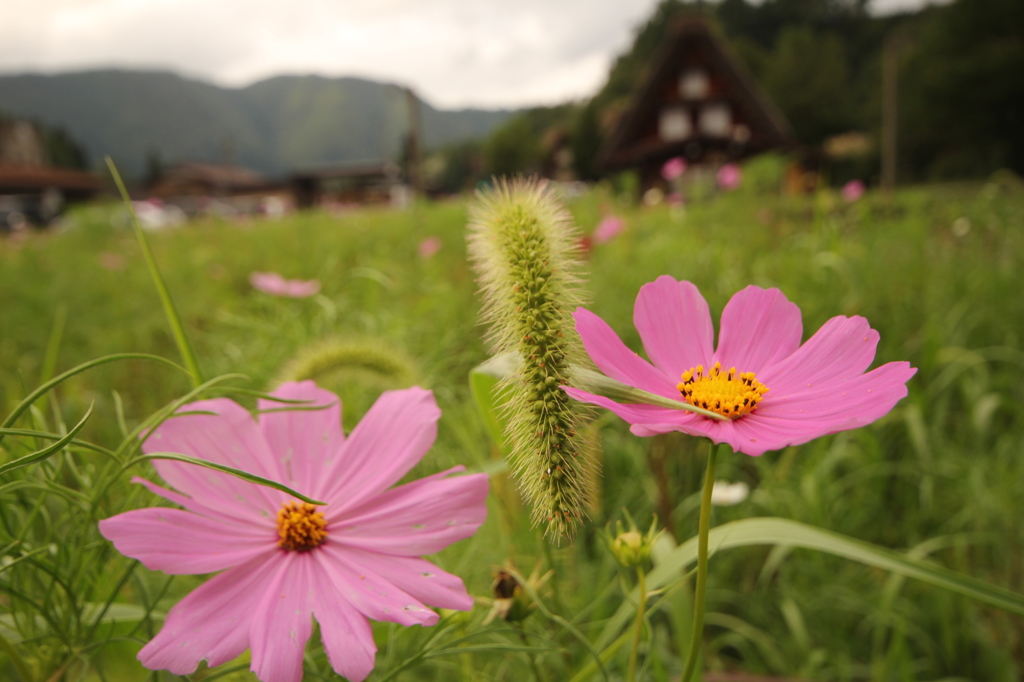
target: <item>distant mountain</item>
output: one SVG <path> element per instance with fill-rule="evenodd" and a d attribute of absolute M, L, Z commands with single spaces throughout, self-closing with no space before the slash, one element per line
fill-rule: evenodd
<path fill-rule="evenodd" d="M 63 127 L 84 147 L 94 166 L 107 154 L 111 155 L 125 174 L 139 177 L 144 171 L 147 157 L 156 154 L 165 165 L 179 160 L 217 162 L 227 159 L 274 176 L 293 168 L 335 162 L 398 158 L 408 126 L 408 106 L 404 89 L 395 85 L 354 78 L 328 78 L 316 76 L 279 76 L 239 89 L 225 88 L 166 72 L 101 70 L 50 75 L 33 74 L 0 77 L 0 112 Z M 428 148 L 464 139 L 484 137 L 514 112 L 504 110 L 439 110 L 420 100 L 424 145 Z"/>

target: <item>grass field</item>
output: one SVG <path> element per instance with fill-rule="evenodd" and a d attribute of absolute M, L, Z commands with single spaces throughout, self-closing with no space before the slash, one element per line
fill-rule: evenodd
<path fill-rule="evenodd" d="M 888 198 L 871 194 L 851 206 L 829 192 L 798 200 L 746 190 L 688 206 L 684 211 L 626 206 L 600 188 L 568 204 L 580 227 L 589 232 L 608 208 L 625 218 L 627 231 L 588 254 L 589 303 L 635 350 L 642 348 L 631 321 L 638 287 L 664 273 L 698 284 L 716 319 L 731 295 L 749 284 L 780 288 L 803 312 L 805 338 L 833 315 L 864 315 L 882 335 L 875 364 L 904 359 L 919 369 L 906 398 L 888 416 L 868 427 L 753 458 L 738 453 L 719 461 L 719 478 L 747 482 L 753 494 L 737 506 L 715 508 L 714 524 L 760 515 L 794 519 L 918 556 L 1010 590 L 1024 589 L 1024 411 L 1024 301 L 1019 270 L 1024 259 L 1024 190 L 1015 179 L 999 178 L 984 184 L 908 189 Z M 327 339 L 352 346 L 355 360 L 317 375 L 318 382 L 342 394 L 348 430 L 382 390 L 414 383 L 433 389 L 443 412 L 438 441 L 415 476 L 463 463 L 470 468 L 503 471 L 468 391 L 467 373 L 486 358 L 473 276 L 465 257 L 466 203 L 451 201 L 399 211 L 383 209 L 301 213 L 276 222 L 201 221 L 148 237 L 207 378 L 238 372 L 228 385 L 266 390 L 290 360 Z M 669 529 L 654 559 L 696 533 L 703 458 L 693 439 L 672 435 L 639 440 L 612 415 L 601 414 L 595 426 L 604 474 L 592 520 L 569 546 L 546 548 L 505 473 L 493 476 L 489 519 L 477 535 L 440 553 L 436 563 L 464 579 L 471 594 L 489 599 L 495 569 L 511 563 L 524 574 L 553 565 L 555 574 L 539 591 L 544 606 L 520 624 L 482 623 L 489 609 L 482 601 L 472 613 L 447 615 L 432 629 L 374 624 L 379 651 L 373 680 L 569 680 L 593 658 L 578 636 L 597 643 L 633 580 L 612 559 L 596 533 L 626 509 L 645 527 L 655 511 Z M 704 668 L 830 681 L 1017 680 L 1024 665 L 1024 625 L 1017 615 L 841 558 L 780 546 L 731 549 L 711 557 Z M 201 581 L 149 572 L 117 554 L 96 530 L 95 520 L 155 502 L 130 476 L 156 477 L 148 463 L 124 469 L 104 455 L 72 447 L 35 466 L 6 474 L 0 486 L 0 678 L 38 681 L 180 679 L 167 673 L 148 674 L 133 655 L 158 628 L 160 614 Z M 127 351 L 179 357 L 134 235 L 118 219 L 121 209 L 106 205 L 77 209 L 60 231 L 0 241 L 0 399 L 4 415 L 41 381 L 95 357 Z M 79 437 L 113 450 L 140 421 L 190 390 L 186 376 L 151 360 L 108 363 L 65 382 L 18 422 L 19 427 L 61 432 L 78 421 L 91 403 L 96 412 Z M 679 675 L 689 639 L 690 585 L 685 583 L 654 598 L 643 649 L 643 680 L 671 680 Z M 247 279 L 253 270 L 322 281 L 321 294 L 299 301 L 255 292 Z M 35 438 L 9 436 L 0 446 L 0 459 L 11 460 L 41 447 Z M 320 647 L 310 645 L 306 679 L 335 679 Z M 241 659 L 222 677 L 202 670 L 190 679 L 254 680 Z M 627 645 L 606 661 L 608 679 L 623 679 Z M 442 250 L 427 260 L 416 255 L 419 241 L 434 234 L 442 239 Z"/>

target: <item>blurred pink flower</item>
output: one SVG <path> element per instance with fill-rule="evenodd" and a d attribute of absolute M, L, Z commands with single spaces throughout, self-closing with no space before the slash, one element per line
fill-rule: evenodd
<path fill-rule="evenodd" d="M 863 182 L 859 180 L 851 180 L 843 186 L 841 193 L 844 200 L 849 203 L 857 202 L 865 193 L 865 186 Z"/>
<path fill-rule="evenodd" d="M 750 286 L 734 295 L 722 313 L 717 350 L 713 346 L 713 326 L 707 303 L 692 283 L 664 276 L 641 287 L 634 310 L 634 320 L 651 364 L 626 347 L 607 323 L 582 307 L 575 312 L 576 326 L 589 356 L 608 377 L 651 393 L 710 410 L 728 418 L 723 422 L 685 411 L 646 404 L 623 404 L 574 388 L 565 388 L 570 397 L 607 408 L 632 424 L 631 431 L 639 437 L 678 431 L 728 444 L 735 451 L 758 457 L 766 451 L 801 444 L 821 436 L 866 425 L 888 413 L 907 393 L 906 383 L 917 371 L 906 362 L 890 362 L 865 374 L 874 357 L 879 336 L 863 317 L 832 317 L 802 346 L 801 311 L 778 290 Z"/>
<path fill-rule="evenodd" d="M 606 243 L 614 238 L 622 232 L 625 228 L 625 222 L 620 217 L 610 214 L 604 216 L 595 229 L 593 235 L 593 243 L 600 244 Z"/>
<path fill-rule="evenodd" d="M 674 157 L 663 164 L 661 171 L 662 176 L 666 181 L 671 181 L 683 175 L 687 169 L 687 165 L 685 161 L 682 157 Z"/>
<path fill-rule="evenodd" d="M 120 254 L 106 251 L 100 253 L 98 256 L 98 260 L 101 267 L 107 270 L 114 271 L 119 271 L 124 269 L 126 265 L 125 258 Z"/>
<path fill-rule="evenodd" d="M 263 682 L 300 682 L 303 676 L 303 655 L 315 618 L 320 624 L 321 640 L 334 671 L 354 682 L 364 680 L 373 669 L 376 648 L 368 618 L 408 625 L 434 625 L 439 615 L 424 605 L 468 611 L 474 603 L 459 578 L 420 558 L 474 534 L 486 517 L 487 475 L 453 476 L 462 466 L 391 488 L 420 461 L 436 437 L 439 410 L 431 392 L 417 387 L 384 393 L 346 439 L 342 429 L 339 397 L 307 381 L 282 385 L 273 395 L 324 407 L 316 410 L 281 411 L 281 403 L 260 399 L 258 420 L 232 400 L 221 398 L 183 405 L 182 413 L 157 427 L 143 445 L 144 452 L 181 452 L 280 481 L 328 504 L 322 507 L 299 502 L 282 492 L 187 463 L 157 459 L 155 469 L 177 492 L 136 477 L 137 482 L 182 508 L 154 507 L 126 512 L 100 522 L 100 531 L 121 553 L 141 561 L 147 568 L 171 574 L 201 574 L 222 571 L 186 596 L 168 612 L 163 628 L 137 655 L 144 666 L 186 676 L 205 659 L 212 668 L 251 650 L 251 669 Z"/>
<path fill-rule="evenodd" d="M 429 236 L 419 243 L 417 251 L 420 258 L 425 259 L 429 259 L 441 249 L 442 245 L 442 240 L 436 236 Z"/>
<path fill-rule="evenodd" d="M 685 201 L 682 195 L 678 192 L 673 192 L 666 196 L 667 203 L 671 206 L 676 207 L 681 207 L 685 205 Z"/>
<path fill-rule="evenodd" d="M 287 280 L 277 273 L 267 272 L 253 272 L 250 276 L 250 284 L 258 290 L 272 295 L 296 298 L 303 298 L 315 295 L 320 291 L 320 282 L 316 280 Z"/>
<path fill-rule="evenodd" d="M 740 167 L 736 164 L 732 163 L 728 163 L 719 168 L 717 175 L 717 183 L 720 189 L 728 191 L 736 188 L 740 185 L 742 178 L 742 173 Z"/>

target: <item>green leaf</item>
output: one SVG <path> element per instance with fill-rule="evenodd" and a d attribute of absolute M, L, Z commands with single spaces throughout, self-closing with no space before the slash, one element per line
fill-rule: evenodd
<path fill-rule="evenodd" d="M 692 412 L 714 420 L 725 421 L 729 419 L 714 412 L 699 408 L 680 400 L 674 400 L 633 387 L 588 369 L 582 368 L 574 368 L 573 375 L 575 387 L 625 404 L 648 404 L 670 409 Z"/>
<path fill-rule="evenodd" d="M 308 497 L 278 482 L 232 467 L 178 453 L 161 452 L 140 455 L 133 459 L 126 467 L 139 461 L 157 459 L 178 461 L 211 469 L 232 475 L 249 482 L 273 488 L 286 493 L 304 502 L 319 506 L 327 506 L 326 502 L 318 501 Z"/>
<path fill-rule="evenodd" d="M 738 547 L 765 545 L 782 545 L 816 550 L 842 557 L 927 583 L 1024 616 L 1024 595 L 1008 590 L 951 570 L 934 563 L 911 557 L 899 552 L 791 520 L 768 517 L 746 519 L 721 525 L 710 531 L 709 546 L 712 552 Z M 697 538 L 693 537 L 663 558 L 648 576 L 648 588 L 654 590 L 671 582 L 697 560 Z M 636 594 L 627 599 L 606 625 L 595 646 L 599 649 L 607 647 L 629 623 L 635 610 Z"/>
<path fill-rule="evenodd" d="M 489 359 L 471 370 L 469 374 L 470 389 L 475 403 L 483 419 L 487 431 L 495 445 L 506 459 L 512 450 L 504 438 L 507 423 L 503 413 L 507 390 L 501 387 L 501 381 L 515 371 L 515 361 L 512 353 L 503 353 Z"/>
<path fill-rule="evenodd" d="M 0 466 L 0 475 L 43 461 L 60 450 L 73 441 L 78 432 L 82 429 L 92 413 L 93 405 L 90 405 L 82 419 L 71 429 L 67 435 L 51 445 L 43 449 L 6 463 Z"/>

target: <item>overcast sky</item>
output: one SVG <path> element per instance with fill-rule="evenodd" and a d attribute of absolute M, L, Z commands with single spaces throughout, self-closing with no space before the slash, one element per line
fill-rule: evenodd
<path fill-rule="evenodd" d="M 313 73 L 328 76 L 359 76 L 412 86 L 422 97 L 437 107 L 512 107 L 553 103 L 592 95 L 604 81 L 613 58 L 627 48 L 635 31 L 657 4 L 657 0 L 247 0 L 0 0 L 0 73 L 54 72 L 102 67 L 166 69 L 228 86 L 243 86 L 272 75 Z M 874 11 L 882 13 L 921 6 L 928 0 L 873 0 Z"/>

